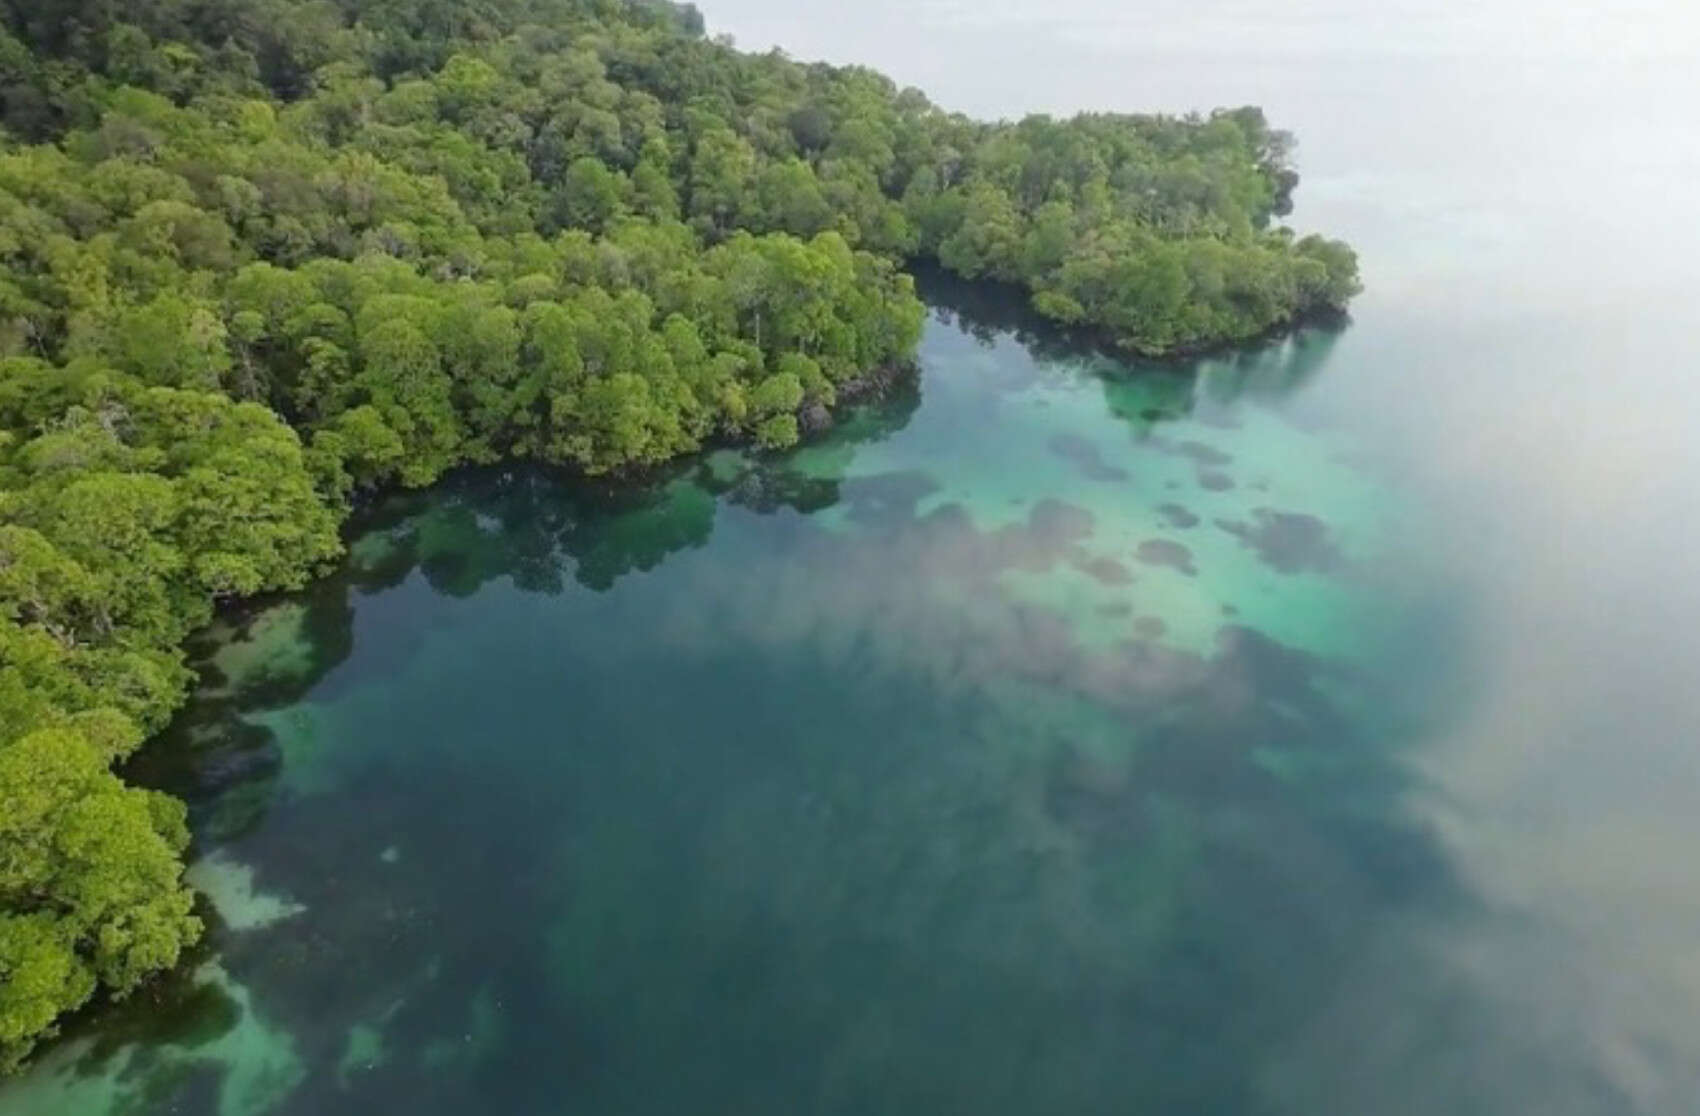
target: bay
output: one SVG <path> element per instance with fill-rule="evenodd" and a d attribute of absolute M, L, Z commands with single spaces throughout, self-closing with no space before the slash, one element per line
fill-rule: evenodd
<path fill-rule="evenodd" d="M 917 383 L 779 459 L 720 451 L 640 485 L 600 486 L 529 468 L 470 473 L 374 509 L 344 571 L 296 600 L 268 603 L 206 638 L 207 685 L 135 773 L 192 801 L 199 883 L 223 916 L 203 952 L 170 987 L 89 1024 L 0 1094 L 0 1113 L 69 1113 L 1144 1111 L 1202 1113 L 1688 1113 L 1700 1088 L 1700 968 L 1695 586 L 1694 289 L 1700 232 L 1683 213 L 1700 154 L 1685 108 L 1698 28 L 1683 4 L 1359 6 L 1326 0 L 1268 10 L 1219 0 L 1156 14 L 1104 3 L 862 5 L 850 13 L 731 0 L 707 12 L 746 46 L 873 64 L 979 115 L 1257 103 L 1302 138 L 1298 225 L 1348 237 L 1362 253 L 1367 287 L 1349 327 L 1180 367 L 1127 365 L 1048 334 L 1000 297 L 934 280 Z"/>

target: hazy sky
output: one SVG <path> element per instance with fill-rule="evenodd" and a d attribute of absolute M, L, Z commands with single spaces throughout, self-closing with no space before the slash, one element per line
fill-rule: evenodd
<path fill-rule="evenodd" d="M 769 0 L 708 0 L 703 6 L 712 31 L 732 33 L 747 50 L 778 45 L 796 57 L 867 62 L 942 94 L 980 87 L 966 65 L 994 58 L 1051 61 L 1057 48 L 1088 52 L 1053 74 L 999 75 L 1008 81 L 1005 101 L 950 105 L 980 112 L 1020 111 L 1034 95 L 1054 95 L 1106 77 L 1089 66 L 1090 57 L 1133 59 L 1183 52 L 1204 63 L 1309 58 L 1350 65 L 1393 58 L 1520 60 L 1541 59 L 1592 67 L 1606 61 L 1686 60 L 1700 54 L 1700 6 L 1685 0 L 1628 0 L 1579 3 L 1574 0 L 1442 0 L 1201 0 L 1122 3 L 1112 0 L 873 0 L 853 6 Z"/>

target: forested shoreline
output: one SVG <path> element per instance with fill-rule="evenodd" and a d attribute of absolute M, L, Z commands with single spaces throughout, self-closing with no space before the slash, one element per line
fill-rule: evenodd
<path fill-rule="evenodd" d="M 801 64 L 708 38 L 695 8 L 614 0 L 215 0 L 131 5 L 10 0 L 0 35 L 0 1067 L 16 1066 L 64 1013 L 103 993 L 122 996 L 175 961 L 201 929 L 180 872 L 188 835 L 181 803 L 122 783 L 111 769 L 168 719 L 190 684 L 179 646 L 221 600 L 302 586 L 340 555 L 339 524 L 362 490 L 429 483 L 458 465 L 524 458 L 602 474 L 653 465 L 723 438 L 787 447 L 845 396 L 912 360 L 924 314 L 902 260 L 928 259 L 958 276 L 1017 284 L 1046 319 L 1091 329 L 1128 352 L 1157 355 L 1244 341 L 1314 313 L 1342 308 L 1357 290 L 1356 261 L 1346 245 L 1278 227 L 1296 183 L 1289 139 L 1250 107 L 1185 118 L 1106 115 L 987 124 L 949 113 L 870 70 Z"/>

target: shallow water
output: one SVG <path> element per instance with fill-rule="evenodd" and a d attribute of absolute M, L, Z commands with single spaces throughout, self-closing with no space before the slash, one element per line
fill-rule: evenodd
<path fill-rule="evenodd" d="M 191 799 L 201 883 L 223 914 L 202 955 L 158 995 L 84 1027 L 0 1097 L 0 1115 L 888 1111 L 1687 1115 L 1700 1095 L 1700 706 L 1692 695 L 1700 603 L 1695 581 L 1694 290 L 1700 231 L 1681 216 L 1700 158 L 1681 92 L 1692 73 L 1695 18 L 1673 1 L 1610 20 L 1583 6 L 1482 3 L 1463 15 L 1315 0 L 1261 18 L 1225 0 L 1130 19 L 1123 4 L 901 5 L 911 38 L 886 33 L 897 8 L 878 0 L 820 22 L 769 0 L 728 0 L 708 13 L 750 45 L 873 62 L 972 112 L 1259 102 L 1304 139 L 1299 224 L 1348 235 L 1363 252 L 1369 288 L 1349 329 L 1181 368 L 1132 367 L 1066 346 L 987 292 L 936 283 L 918 383 L 779 459 L 718 452 L 635 488 L 594 487 L 526 468 L 468 474 L 374 510 L 344 572 L 302 596 L 208 632 L 203 693 L 134 774 Z"/>

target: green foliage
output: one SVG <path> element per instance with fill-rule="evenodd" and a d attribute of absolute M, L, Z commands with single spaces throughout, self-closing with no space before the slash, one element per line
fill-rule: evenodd
<path fill-rule="evenodd" d="M 0 1063 L 13 1061 L 100 986 L 119 994 L 173 960 L 196 931 L 179 874 L 182 808 L 119 783 L 109 766 L 168 717 L 187 684 L 178 646 L 222 598 L 299 586 L 338 554 L 337 520 L 363 489 L 429 483 L 456 465 L 528 457 L 599 474 L 647 466 L 723 438 L 781 447 L 862 378 L 911 359 L 925 314 L 898 260 L 929 256 L 957 273 L 1023 284 L 1044 316 L 1096 329 L 1133 351 L 1162 353 L 1250 337 L 1357 293 L 1356 260 L 1345 245 L 1271 226 L 1289 208 L 1291 141 L 1252 107 L 1183 118 L 1097 115 L 982 125 L 944 112 L 874 72 L 741 54 L 705 36 L 696 10 L 651 0 L 494 0 L 471 7 L 430 0 L 161 0 L 132 8 L 43 0 L 0 12 Z"/>
<path fill-rule="evenodd" d="M 756 426 L 756 437 L 759 444 L 769 449 L 782 449 L 796 444 L 799 439 L 799 430 L 796 415 L 789 413 L 771 415 Z"/>
<path fill-rule="evenodd" d="M 200 929 L 177 857 L 188 841 L 183 805 L 156 793 L 125 787 L 108 768 L 115 756 L 72 726 L 36 730 L 0 747 L 0 783 L 7 807 L 0 815 L 0 1066 L 15 1065 L 50 1028 L 58 1014 L 85 1001 L 99 984 L 120 997 L 133 990 L 148 974 L 172 965 Z"/>

